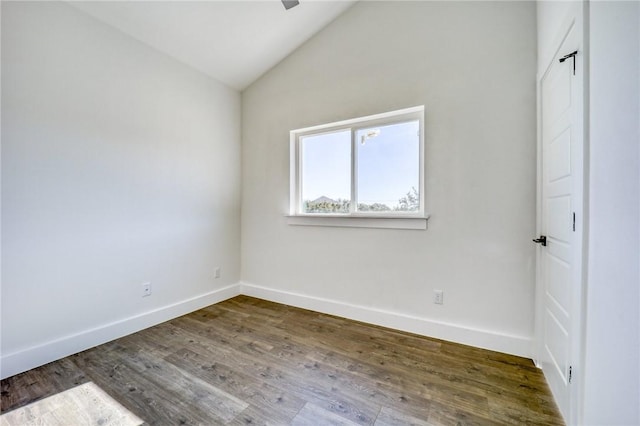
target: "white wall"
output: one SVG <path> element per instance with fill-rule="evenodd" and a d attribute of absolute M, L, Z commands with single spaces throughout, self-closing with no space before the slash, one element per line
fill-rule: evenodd
<path fill-rule="evenodd" d="M 239 281 L 240 133 L 240 94 L 62 3 L 2 2 L 2 373 L 4 377 L 216 301 L 228 286 Z M 153 296 L 141 298 L 141 282 L 152 281 Z M 222 267 L 222 278 L 213 280 L 214 266 Z"/>
<path fill-rule="evenodd" d="M 535 130 L 536 11 L 532 2 L 360 2 L 243 92 L 242 280 L 247 293 L 494 349 L 531 356 L 530 340 L 533 332 L 534 284 L 535 178 L 536 139 Z M 426 231 L 287 226 L 285 219 L 289 195 L 289 131 L 298 128 L 423 104 L 426 110 L 426 210 L 432 215 Z M 444 289 L 444 306 L 432 304 L 433 289 Z"/>
<path fill-rule="evenodd" d="M 590 5 L 590 127 L 590 192 L 589 258 L 585 350 L 584 425 L 640 425 L 640 159 L 640 3 L 593 1 Z"/>

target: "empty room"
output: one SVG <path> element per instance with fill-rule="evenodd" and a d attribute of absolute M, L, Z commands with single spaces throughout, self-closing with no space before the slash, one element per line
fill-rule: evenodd
<path fill-rule="evenodd" d="M 0 425 L 442 425 L 501 424 L 640 425 L 640 1 L 403 1 L 399 0 L 69 1 L 0 1 L 1 121 Z"/>

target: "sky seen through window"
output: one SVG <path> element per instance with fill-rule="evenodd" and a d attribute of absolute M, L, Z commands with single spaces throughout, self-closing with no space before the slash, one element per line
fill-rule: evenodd
<path fill-rule="evenodd" d="M 362 128 L 356 131 L 357 184 L 358 202 L 368 204 L 378 203 L 387 205 L 392 209 L 398 205 L 398 201 L 414 188 L 419 189 L 419 121 L 410 121 L 391 125 Z M 323 134 L 302 137 L 302 200 L 311 202 L 323 196 L 336 201 L 350 199 L 351 183 L 351 130 L 347 129 Z"/>

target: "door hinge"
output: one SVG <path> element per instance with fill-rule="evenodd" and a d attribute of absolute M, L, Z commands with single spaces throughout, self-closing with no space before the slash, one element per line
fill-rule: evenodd
<path fill-rule="evenodd" d="M 568 383 L 571 384 L 572 380 L 572 366 L 569 366 Z"/>
<path fill-rule="evenodd" d="M 572 228 L 574 233 L 576 229 L 575 222 L 576 224 L 576 215 L 574 211 L 573 213 L 573 223 Z"/>
<path fill-rule="evenodd" d="M 573 75 L 575 75 L 576 67 L 575 58 L 578 53 L 577 49 L 576 51 L 566 55 L 559 59 L 559 62 L 562 63 L 566 61 L 567 59 L 572 58 L 573 60 Z"/>

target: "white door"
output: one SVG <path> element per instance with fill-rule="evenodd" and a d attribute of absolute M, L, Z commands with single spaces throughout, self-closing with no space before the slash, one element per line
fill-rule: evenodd
<path fill-rule="evenodd" d="M 539 263 L 539 274 L 538 283 L 541 289 L 538 311 L 539 321 L 538 339 L 541 344 L 538 360 L 560 409 L 567 423 L 575 423 L 576 402 L 574 389 L 579 358 L 579 349 L 581 306 L 581 291 L 583 200 L 582 196 L 583 174 L 583 66 L 582 36 L 578 18 L 568 23 L 559 36 L 556 54 L 540 81 L 541 167 L 539 209 L 541 234 L 546 237 L 546 245 L 540 244 L 538 255 Z"/>

